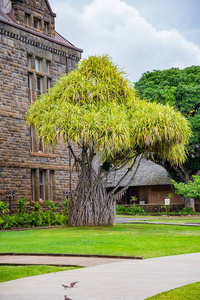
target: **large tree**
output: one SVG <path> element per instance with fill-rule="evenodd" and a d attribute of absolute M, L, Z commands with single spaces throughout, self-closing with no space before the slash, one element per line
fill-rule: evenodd
<path fill-rule="evenodd" d="M 168 160 L 172 164 L 182 163 L 185 159 L 185 145 L 190 135 L 190 129 L 186 120 L 179 112 L 174 111 L 171 107 L 139 100 L 135 95 L 135 90 L 124 74 L 111 60 L 109 56 L 105 55 L 100 57 L 92 56 L 82 61 L 74 71 L 62 77 L 47 94 L 43 95 L 31 105 L 27 115 L 27 124 L 32 125 L 48 145 L 56 143 L 62 138 L 72 153 L 79 173 L 79 177 L 76 188 L 72 193 L 69 200 L 69 225 L 78 226 L 112 225 L 114 221 L 115 209 L 115 201 L 120 181 L 113 191 L 106 191 L 106 180 L 109 173 L 120 168 L 129 162 L 128 173 L 141 155 L 149 155 L 155 153 L 164 160 Z"/>
<path fill-rule="evenodd" d="M 183 182 L 186 184 L 192 180 L 192 176 L 197 174 L 200 169 L 200 66 L 193 66 L 181 70 L 177 68 L 174 68 L 162 71 L 156 71 L 144 73 L 138 82 L 135 83 L 135 87 L 143 99 L 148 99 L 151 101 L 156 101 L 163 104 L 168 104 L 176 108 L 187 118 L 191 125 L 192 132 L 187 149 L 187 159 L 185 163 L 178 165 L 172 165 L 165 161 L 164 163 L 156 156 L 155 161 L 162 164 L 170 174 L 172 178 L 178 182 Z M 185 200 L 185 207 L 190 207 L 194 209 L 194 201 L 191 197 Z"/>

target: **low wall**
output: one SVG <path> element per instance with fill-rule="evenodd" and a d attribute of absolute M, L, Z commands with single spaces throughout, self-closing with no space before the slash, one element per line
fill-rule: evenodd
<path fill-rule="evenodd" d="M 166 212 L 166 210 L 163 204 L 147 204 L 139 205 L 141 204 L 136 204 L 137 207 L 141 207 L 146 211 L 150 213 L 153 213 Z M 170 207 L 169 211 L 172 212 L 176 212 L 181 210 L 185 207 L 184 206 L 183 204 L 171 204 Z M 196 212 L 200 212 L 200 203 L 195 203 L 195 208 Z M 127 205 L 127 204 L 123 205 L 120 206 L 132 207 L 132 204 Z"/>

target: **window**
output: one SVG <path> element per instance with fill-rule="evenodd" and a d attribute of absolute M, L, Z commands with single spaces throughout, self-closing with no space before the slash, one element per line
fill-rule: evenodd
<path fill-rule="evenodd" d="M 36 76 L 36 89 L 37 97 L 41 95 L 42 93 L 42 78 L 40 76 Z"/>
<path fill-rule="evenodd" d="M 54 191 L 55 187 L 54 182 L 55 171 L 53 170 L 47 170 L 35 169 L 31 169 L 31 193 L 32 201 L 43 201 L 49 199 L 53 201 L 54 199 Z"/>
<path fill-rule="evenodd" d="M 43 141 L 42 138 L 39 138 L 38 145 L 38 152 L 43 153 L 45 152 L 45 146 Z"/>
<path fill-rule="evenodd" d="M 51 78 L 47 78 L 47 92 L 51 87 Z"/>
<path fill-rule="evenodd" d="M 33 24 L 34 28 L 39 30 L 41 27 L 41 20 L 35 17 L 33 19 Z"/>
<path fill-rule="evenodd" d="M 37 170 L 33 169 L 31 171 L 31 195 L 32 201 L 36 201 L 36 171 Z"/>
<path fill-rule="evenodd" d="M 42 138 L 39 138 L 38 140 L 38 135 L 37 137 L 35 129 L 32 125 L 30 128 L 30 151 L 33 152 L 45 153 L 45 146 L 43 141 Z"/>
<path fill-rule="evenodd" d="M 27 56 L 28 76 L 28 86 L 29 100 L 29 104 L 30 104 L 36 100 L 40 95 L 48 90 L 51 86 L 50 64 L 50 61 L 45 61 L 47 60 L 43 59 L 29 55 Z M 39 140 L 33 127 L 31 127 L 30 130 L 30 151 L 32 155 L 37 155 L 36 152 L 38 153 L 47 154 L 53 154 L 53 151 L 51 147 L 45 147 L 44 143 L 40 137 Z M 30 67 L 33 66 L 33 68 Z"/>
<path fill-rule="evenodd" d="M 40 200 L 44 200 L 44 193 L 45 195 L 44 190 L 44 171 L 39 170 L 39 198 Z"/>
<path fill-rule="evenodd" d="M 47 174 L 47 170 L 39 170 L 39 200 L 47 200 L 48 198 L 48 183 Z"/>
<path fill-rule="evenodd" d="M 32 152 L 36 152 L 37 150 L 37 139 L 35 129 L 33 126 L 30 126 L 30 151 Z"/>
<path fill-rule="evenodd" d="M 32 82 L 33 78 L 33 74 L 32 73 L 28 73 L 28 88 L 29 100 L 29 104 L 31 104 L 33 100 L 33 80 Z"/>
<path fill-rule="evenodd" d="M 54 170 L 50 170 L 49 177 L 49 198 L 52 202 L 54 199 L 54 178 L 55 172 Z"/>
<path fill-rule="evenodd" d="M 32 69 L 32 57 L 33 56 L 29 55 L 27 57 L 27 65 L 29 69 Z"/>
<path fill-rule="evenodd" d="M 36 72 L 40 72 L 41 70 L 41 59 L 37 59 L 36 57 L 35 62 L 35 68 Z"/>
<path fill-rule="evenodd" d="M 49 31 L 50 27 L 49 23 L 44 21 L 44 30 L 45 34 L 49 34 L 49 33 L 50 29 Z"/>
<path fill-rule="evenodd" d="M 49 76 L 50 74 L 50 61 L 46 61 L 46 72 Z"/>
<path fill-rule="evenodd" d="M 33 152 L 34 151 L 33 140 L 33 128 L 34 130 L 33 126 L 30 126 L 30 151 Z"/>
<path fill-rule="evenodd" d="M 25 25 L 30 26 L 30 14 L 26 13 L 25 14 Z"/>
<path fill-rule="evenodd" d="M 77 65 L 77 61 L 74 59 L 70 58 L 68 59 L 69 67 L 71 70 L 75 69 Z"/>

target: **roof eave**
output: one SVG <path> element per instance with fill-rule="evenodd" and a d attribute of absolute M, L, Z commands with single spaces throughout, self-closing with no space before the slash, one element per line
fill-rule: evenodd
<path fill-rule="evenodd" d="M 22 30 L 27 32 L 31 34 L 42 38 L 48 40 L 57 44 L 65 47 L 68 48 L 75 50 L 81 53 L 83 53 L 83 49 L 78 48 L 74 46 L 68 45 L 67 45 L 52 38 L 44 35 L 40 33 L 36 32 L 34 32 L 34 31 L 16 23 L 12 23 L 8 21 L 0 19 L 0 22 L 4 23 L 11 26 Z"/>

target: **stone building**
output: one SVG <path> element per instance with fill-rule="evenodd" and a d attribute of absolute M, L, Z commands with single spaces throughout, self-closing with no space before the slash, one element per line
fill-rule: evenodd
<path fill-rule="evenodd" d="M 71 164 L 73 163 L 66 147 L 64 144 L 60 144 L 55 149 L 51 149 L 44 146 L 43 142 L 37 138 L 33 128 L 25 128 L 25 115 L 29 105 L 36 100 L 37 96 L 47 91 L 62 74 L 67 73 L 74 68 L 81 57 L 82 50 L 76 47 L 55 31 L 55 15 L 52 11 L 49 0 L 0 0 L 0 82 L 1 86 L 0 93 L 0 200 L 5 201 L 6 197 L 10 196 L 11 201 L 20 197 L 24 197 L 28 200 L 37 201 L 41 201 L 49 199 L 59 201 L 63 201 L 64 198 L 63 193 L 70 190 L 73 186 L 76 175 L 72 175 Z M 14 201 L 11 208 L 14 209 Z"/>

